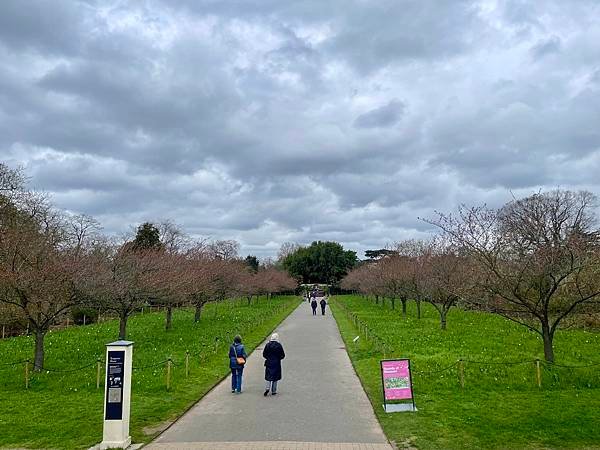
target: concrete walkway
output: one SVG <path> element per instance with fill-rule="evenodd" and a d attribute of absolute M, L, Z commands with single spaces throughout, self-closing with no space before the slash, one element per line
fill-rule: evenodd
<path fill-rule="evenodd" d="M 313 316 L 309 304 L 303 303 L 276 329 L 286 353 L 283 363 L 283 378 L 279 383 L 277 396 L 264 397 L 264 371 L 262 353 L 264 342 L 248 359 L 243 378 L 242 394 L 232 394 L 230 376 L 152 443 L 144 448 L 151 449 L 332 449 L 374 449 L 381 450 L 390 448 L 350 362 L 335 322 L 328 308 L 325 316 Z"/>

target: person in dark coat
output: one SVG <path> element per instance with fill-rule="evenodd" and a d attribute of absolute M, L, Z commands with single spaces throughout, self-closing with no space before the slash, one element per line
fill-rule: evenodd
<path fill-rule="evenodd" d="M 313 315 L 317 315 L 316 310 L 318 305 L 316 300 L 313 296 L 311 303 L 311 307 L 312 309 Z"/>
<path fill-rule="evenodd" d="M 327 302 L 324 297 L 323 297 L 320 302 L 321 310 L 322 311 L 322 315 L 325 315 L 325 310 L 327 303 Z"/>
<path fill-rule="evenodd" d="M 285 353 L 283 348 L 279 341 L 279 337 L 277 333 L 273 333 L 269 341 L 266 345 L 263 351 L 263 356 L 265 359 L 265 389 L 264 396 L 267 396 L 270 391 L 272 395 L 276 395 L 278 382 L 282 377 L 281 360 L 285 358 Z"/>
<path fill-rule="evenodd" d="M 234 337 L 234 341 L 231 345 L 229 351 L 230 367 L 232 374 L 232 393 L 241 393 L 242 381 L 242 377 L 244 366 L 245 365 L 238 362 L 238 358 L 242 357 L 245 361 L 247 359 L 247 355 L 243 346 L 241 336 L 237 335 Z"/>

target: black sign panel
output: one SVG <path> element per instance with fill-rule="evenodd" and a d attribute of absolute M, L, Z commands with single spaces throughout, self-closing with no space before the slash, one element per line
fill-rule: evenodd
<path fill-rule="evenodd" d="M 125 351 L 108 351 L 107 377 L 106 390 L 106 409 L 105 420 L 121 420 L 123 412 L 123 397 L 124 375 Z"/>

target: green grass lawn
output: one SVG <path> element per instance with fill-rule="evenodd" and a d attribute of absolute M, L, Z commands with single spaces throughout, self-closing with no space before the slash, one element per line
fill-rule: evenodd
<path fill-rule="evenodd" d="M 501 449 L 600 448 L 600 367 L 574 369 L 542 366 L 542 390 L 537 387 L 534 358 L 543 359 L 542 342 L 537 335 L 514 323 L 490 314 L 454 309 L 448 316 L 448 331 L 440 331 L 437 312 L 429 305 L 424 305 L 422 320 L 416 319 L 416 308 L 411 303 L 406 320 L 400 313 L 356 296 L 338 296 L 332 304 L 332 308 L 350 356 L 382 426 L 389 439 L 396 442 L 399 448 L 440 449 Z M 367 342 L 362 335 L 356 344 L 351 341 L 359 333 L 345 311 L 351 311 L 392 349 L 386 351 L 387 358 L 411 358 L 414 390 L 418 412 L 384 414 L 379 361 L 384 357 L 371 340 Z M 555 340 L 556 364 L 578 366 L 600 361 L 600 333 L 578 330 L 558 331 Z M 465 388 L 461 390 L 456 362 L 460 358 L 471 361 L 497 363 L 492 365 L 465 362 Z M 509 365 L 501 363 L 527 361 L 523 364 Z M 440 371 L 450 365 L 450 370 Z"/>
<path fill-rule="evenodd" d="M 132 379 L 131 434 L 134 442 L 149 442 L 158 432 L 158 425 L 177 417 L 206 393 L 229 372 L 227 354 L 230 342 L 235 334 L 240 333 L 249 354 L 299 303 L 298 297 L 277 297 L 269 302 L 263 298 L 249 306 L 243 301 L 206 305 L 200 323 L 193 323 L 193 311 L 183 309 L 174 312 L 172 331 L 164 331 L 164 313 L 137 314 L 128 324 L 128 339 L 134 341 L 133 366 L 142 368 L 134 370 Z M 23 364 L 13 368 L 4 364 L 32 357 L 33 337 L 18 337 L 0 341 L 0 447 L 53 448 L 87 448 L 102 440 L 103 380 L 100 389 L 96 389 L 96 358 L 104 359 L 105 343 L 114 341 L 118 335 L 118 320 L 82 327 L 75 327 L 51 333 L 46 338 L 46 368 L 66 371 L 93 363 L 84 370 L 65 373 L 43 372 L 32 376 L 29 389 L 25 391 Z M 172 356 L 175 365 L 172 374 L 171 390 L 167 391 L 165 365 L 149 367 Z M 185 378 L 185 351 L 192 353 L 189 378 Z M 214 350 L 217 336 L 220 344 L 216 354 Z"/>

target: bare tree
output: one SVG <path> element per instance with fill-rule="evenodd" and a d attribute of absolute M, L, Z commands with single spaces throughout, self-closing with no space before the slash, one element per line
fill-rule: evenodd
<path fill-rule="evenodd" d="M 403 317 L 406 317 L 407 311 L 407 303 L 412 291 L 412 282 L 413 262 L 409 257 L 391 252 L 388 256 L 381 257 L 375 264 L 380 267 L 383 284 L 387 294 L 390 298 L 392 303 L 392 309 L 395 309 L 395 300 L 398 299 L 401 301 Z"/>
<path fill-rule="evenodd" d="M 297 285 L 297 282 L 285 272 L 278 270 L 275 266 L 265 267 L 264 266 L 257 272 L 255 280 L 258 285 L 259 291 L 267 295 L 267 298 L 270 302 L 272 294 L 294 289 Z"/>
<path fill-rule="evenodd" d="M 428 222 L 438 226 L 455 245 L 461 248 L 477 263 L 478 272 L 477 281 L 482 293 L 481 298 L 472 300 L 481 307 L 501 315 L 524 326 L 540 335 L 543 341 L 545 360 L 554 361 L 553 339 L 557 330 L 564 319 L 586 304 L 600 296 L 599 233 L 595 225 L 595 197 L 588 192 L 576 192 L 556 190 L 512 201 L 498 210 L 481 207 L 461 207 L 457 216 L 440 214 L 436 219 Z"/>
<path fill-rule="evenodd" d="M 170 220 L 163 220 L 158 226 L 160 239 L 166 251 L 172 253 L 179 253 L 184 251 L 194 245 L 199 244 L 192 242 L 190 236 L 186 234 L 180 226 Z M 198 243 L 204 242 L 203 240 Z"/>
<path fill-rule="evenodd" d="M 420 264 L 419 285 L 421 291 L 424 295 L 424 299 L 435 307 L 440 317 L 440 326 L 442 330 L 447 330 L 447 315 L 450 310 L 460 300 L 467 298 L 472 289 L 471 265 L 466 257 L 462 255 L 445 240 L 438 238 L 431 241 L 426 252 L 422 256 L 422 263 Z"/>
<path fill-rule="evenodd" d="M 125 339 L 127 335 L 127 324 L 130 316 L 151 299 L 161 298 L 165 293 L 165 285 L 168 284 L 170 274 L 165 274 L 163 257 L 165 253 L 159 250 L 149 249 L 134 250 L 127 244 L 112 246 L 102 250 L 96 250 L 87 262 L 88 266 L 92 268 L 92 275 L 86 284 L 87 294 L 92 298 L 104 309 L 115 312 L 118 316 L 120 321 L 119 332 L 119 339 Z"/>
<path fill-rule="evenodd" d="M 429 252 L 430 243 L 422 240 L 405 240 L 394 244 L 394 250 L 399 256 L 403 257 L 406 264 L 403 266 L 405 287 L 408 291 L 408 296 L 412 298 L 415 302 L 417 310 L 417 318 L 421 319 L 421 302 L 426 300 L 424 290 L 426 279 L 423 275 L 424 271 L 424 264 L 427 258 Z"/>
<path fill-rule="evenodd" d="M 22 168 L 12 169 L 0 161 L 0 196 L 4 196 L 10 198 L 14 193 L 23 192 L 25 184 L 25 177 Z"/>
<path fill-rule="evenodd" d="M 202 243 L 199 243 L 187 252 L 186 257 L 186 263 L 191 276 L 188 280 L 189 283 L 185 289 L 188 296 L 195 307 L 195 312 L 194 321 L 198 322 L 201 317 L 202 311 L 205 305 L 211 301 L 215 302 L 225 299 L 229 291 L 234 289 L 235 282 L 231 272 L 231 265 L 232 261 L 226 259 L 222 259 L 223 252 L 214 252 L 214 246 L 206 246 Z"/>
<path fill-rule="evenodd" d="M 161 244 L 161 251 L 159 255 L 161 264 L 160 271 L 163 282 L 162 288 L 156 292 L 159 296 L 152 300 L 161 303 L 165 308 L 165 329 L 168 331 L 172 329 L 173 309 L 184 304 L 189 298 L 186 289 L 192 280 L 193 274 L 192 268 L 188 263 L 185 252 L 192 247 L 192 242 L 189 236 L 176 224 L 168 219 L 160 223 L 157 227 Z M 202 245 L 201 242 L 195 245 Z"/>
<path fill-rule="evenodd" d="M 76 255 L 80 254 L 85 245 L 93 245 L 94 242 L 104 238 L 99 234 L 102 228 L 97 220 L 90 216 L 85 214 L 75 214 L 68 217 L 66 232 L 66 237 L 69 242 L 69 246 L 72 248 Z"/>
<path fill-rule="evenodd" d="M 289 242 L 284 242 L 280 247 L 280 248 L 277 255 L 277 260 L 278 262 L 282 262 L 285 258 L 296 251 L 301 246 L 297 243 Z"/>
<path fill-rule="evenodd" d="M 210 242 L 206 245 L 207 251 L 212 257 L 216 259 L 227 260 L 232 260 L 237 258 L 240 246 L 238 242 L 234 240 L 218 240 Z"/>
<path fill-rule="evenodd" d="M 38 371 L 44 367 L 44 339 L 52 324 L 72 307 L 81 301 L 80 291 L 77 286 L 83 267 L 80 263 L 77 253 L 69 245 L 66 231 L 68 227 L 61 214 L 50 205 L 45 198 L 29 193 L 20 200 L 19 205 L 7 205 L 0 214 L 0 290 L 2 294 L 0 301 L 19 309 L 28 322 L 30 329 L 35 336 L 34 369 Z"/>

